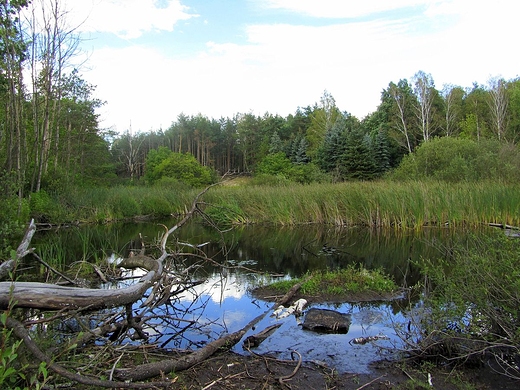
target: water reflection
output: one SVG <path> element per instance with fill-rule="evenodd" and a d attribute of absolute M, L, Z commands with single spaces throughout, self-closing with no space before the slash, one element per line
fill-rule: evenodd
<path fill-rule="evenodd" d="M 167 348 L 197 348 L 227 333 L 238 331 L 254 318 L 270 309 L 273 303 L 256 300 L 249 292 L 255 287 L 282 278 L 299 277 L 309 271 L 320 269 L 336 269 L 359 263 L 370 269 L 381 268 L 402 285 L 412 285 L 418 281 L 419 273 L 414 265 L 421 257 L 436 258 L 443 256 L 442 248 L 449 247 L 455 241 L 464 239 L 464 234 L 445 229 L 424 229 L 420 231 L 384 231 L 316 226 L 292 227 L 248 226 L 238 227 L 223 235 L 198 223 L 192 223 L 175 232 L 168 242 L 171 249 L 191 250 L 183 241 L 195 245 L 210 242 L 203 248 L 214 263 L 205 263 L 192 278 L 206 281 L 177 295 L 171 305 L 163 305 L 150 314 L 149 326 L 145 330 L 151 336 L 149 341 Z M 259 346 L 256 352 L 273 354 L 283 359 L 291 359 L 291 350 L 297 350 L 305 361 L 315 361 L 335 367 L 339 371 L 366 372 L 370 362 L 381 357 L 399 341 L 393 329 L 393 322 L 405 322 L 400 301 L 385 303 L 345 303 L 337 305 L 317 305 L 311 306 L 352 314 L 352 323 L 347 334 L 319 334 L 301 329 L 298 318 L 292 316 L 279 320 L 267 316 L 256 326 L 257 332 L 281 320 L 282 326 Z M 151 251 L 165 229 L 157 223 L 131 223 L 58 230 L 38 233 L 33 242 L 43 258 L 50 263 L 51 251 L 44 248 L 59 247 L 63 267 L 76 261 L 104 258 L 113 261 L 141 247 L 140 233 Z M 384 335 L 376 342 L 362 344 L 351 343 L 354 338 Z M 176 266 L 180 269 L 191 265 L 190 259 L 176 259 Z M 239 353 L 248 353 L 238 345 L 233 349 Z M 216 263 L 228 266 L 225 273 Z M 164 225 L 170 226 L 175 222 L 163 221 Z M 250 330 L 246 337 L 256 332 Z"/>

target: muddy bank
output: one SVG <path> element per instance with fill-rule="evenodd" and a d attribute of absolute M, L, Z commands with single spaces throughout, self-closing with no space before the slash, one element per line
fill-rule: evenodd
<path fill-rule="evenodd" d="M 478 389 L 495 389 L 510 390 L 517 389 L 519 384 L 495 373 L 488 369 L 476 368 L 454 371 L 450 368 L 445 369 L 431 368 L 427 371 L 419 367 L 407 366 L 403 363 L 398 364 L 386 362 L 379 362 L 372 364 L 370 374 L 346 373 L 340 374 L 334 369 L 313 364 L 304 364 L 295 371 L 297 361 L 282 361 L 266 356 L 242 356 L 230 352 L 217 355 L 201 364 L 181 374 L 176 382 L 187 389 L 291 389 L 295 390 L 334 389 L 356 390 L 361 389 L 425 389 L 430 388 L 452 390 L 473 388 Z M 428 379 L 428 372 L 433 386 L 429 386 Z M 288 376 L 292 377 L 287 379 L 279 379 Z"/>

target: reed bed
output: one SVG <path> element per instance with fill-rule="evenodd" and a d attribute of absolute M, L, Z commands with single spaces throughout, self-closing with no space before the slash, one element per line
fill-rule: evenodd
<path fill-rule="evenodd" d="M 464 225 L 476 226 L 481 224 L 498 223 L 516 226 L 520 225 L 520 185 L 494 183 L 462 183 L 456 184 L 431 181 L 395 182 L 379 181 L 329 184 L 296 185 L 279 187 L 257 186 L 227 187 L 213 189 L 205 197 L 209 203 L 225 208 L 227 204 L 232 204 L 238 219 L 252 223 L 270 223 L 280 225 L 289 225 L 311 223 L 376 227 L 417 228 L 425 226 Z M 231 224 L 239 221 L 229 220 Z"/>
<path fill-rule="evenodd" d="M 520 185 L 506 184 L 495 182 L 463 183 L 451 183 L 432 181 L 377 181 L 373 182 L 350 182 L 334 184 L 263 186 L 244 184 L 233 186 L 216 186 L 204 195 L 205 209 L 218 223 L 235 224 L 266 223 L 278 225 L 291 225 L 315 223 L 342 226 L 354 226 L 406 228 L 419 228 L 425 226 L 468 226 L 491 223 L 520 226 Z M 178 186 L 157 187 L 131 186 L 129 187 L 99 188 L 77 190 L 59 198 L 49 210 L 59 210 L 59 214 L 45 216 L 51 222 L 63 222 L 64 218 L 77 221 L 104 222 L 145 215 L 156 217 L 184 213 L 200 190 Z"/>

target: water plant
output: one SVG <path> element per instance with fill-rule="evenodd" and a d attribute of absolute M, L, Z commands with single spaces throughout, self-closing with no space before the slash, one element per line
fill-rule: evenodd
<path fill-rule="evenodd" d="M 380 269 L 369 270 L 359 265 L 350 265 L 343 269 L 322 271 L 317 271 L 306 275 L 301 278 L 279 281 L 268 286 L 273 289 L 285 292 L 298 283 L 302 283 L 301 290 L 302 294 L 319 295 L 324 293 L 332 295 L 340 295 L 365 292 L 387 293 L 397 291 L 398 288 L 395 282 Z"/>

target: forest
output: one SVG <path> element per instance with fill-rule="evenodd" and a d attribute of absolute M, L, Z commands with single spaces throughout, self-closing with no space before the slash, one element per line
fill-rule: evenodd
<path fill-rule="evenodd" d="M 451 180 L 486 179 L 513 180 L 517 159 L 517 143 L 520 133 L 520 78 L 509 80 L 493 76 L 485 86 L 476 83 L 470 87 L 447 85 L 437 89 L 432 75 L 421 70 L 410 77 L 390 82 L 380 93 L 380 103 L 377 109 L 363 118 L 357 118 L 336 105 L 334 97 L 325 90 L 322 96 L 306 107 L 295 107 L 295 112 L 284 117 L 266 112 L 263 116 L 247 113 L 237 113 L 232 117 L 210 118 L 201 113 L 194 115 L 179 114 L 167 129 L 119 133 L 100 127 L 98 110 L 105 102 L 93 97 L 96 87 L 84 80 L 74 60 L 81 37 L 67 26 L 66 14 L 60 10 L 60 2 L 51 2 L 53 9 L 43 10 L 27 1 L 1 1 L 0 30 L 2 44 L 0 51 L 0 191 L 3 202 L 4 225 L 20 216 L 34 194 L 43 193 L 57 196 L 76 188 L 108 187 L 119 185 L 151 185 L 155 183 L 176 182 L 197 186 L 215 182 L 219 176 L 231 172 L 251 175 L 266 183 L 285 181 L 300 183 L 372 180 L 384 177 L 413 178 L 421 175 Z M 442 168 L 432 166 L 432 155 L 439 157 L 442 149 L 450 161 L 449 166 Z M 408 159 L 423 147 L 427 166 L 411 167 L 416 159 Z M 482 166 L 486 173 L 475 170 L 474 166 Z"/>

